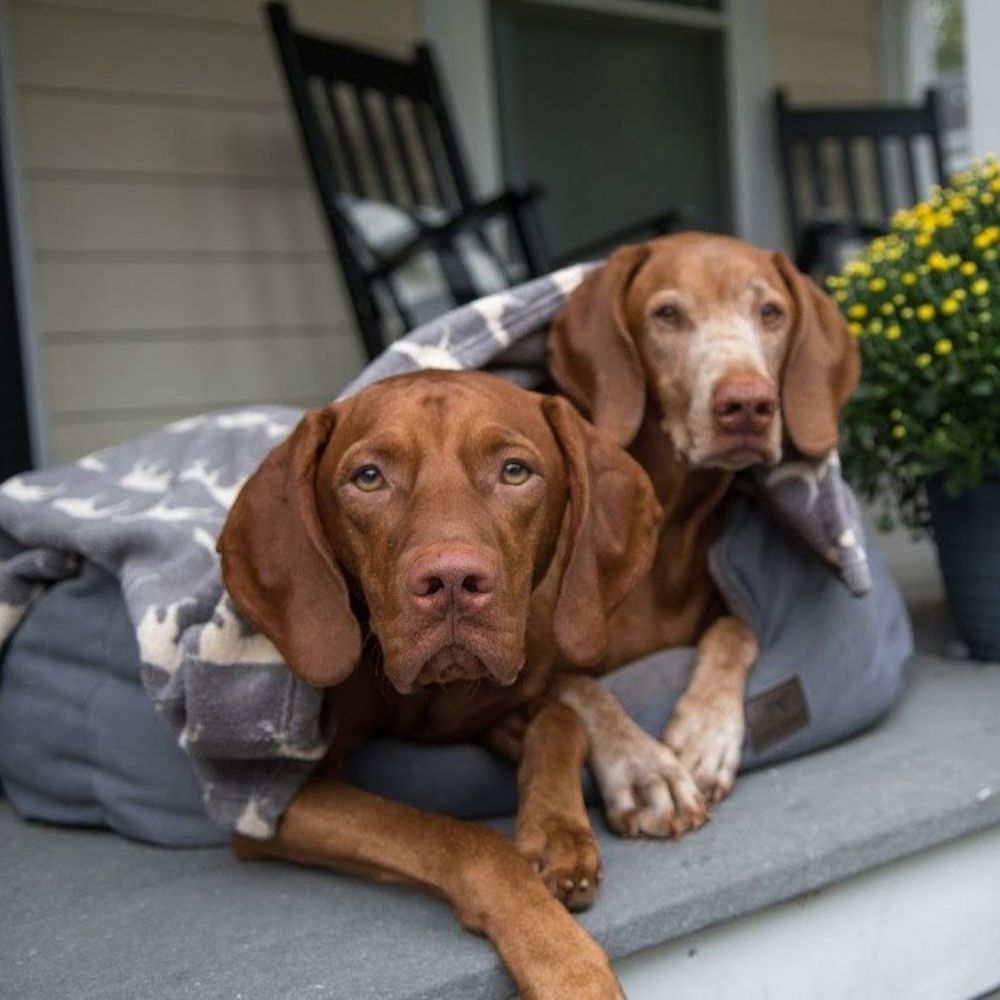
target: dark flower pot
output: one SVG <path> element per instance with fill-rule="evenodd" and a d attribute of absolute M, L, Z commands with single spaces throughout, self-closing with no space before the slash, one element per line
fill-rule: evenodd
<path fill-rule="evenodd" d="M 984 477 L 980 487 L 953 497 L 946 494 L 941 479 L 927 484 L 932 528 L 945 587 L 955 621 L 973 656 L 978 659 L 1000 662 L 1000 470 Z"/>

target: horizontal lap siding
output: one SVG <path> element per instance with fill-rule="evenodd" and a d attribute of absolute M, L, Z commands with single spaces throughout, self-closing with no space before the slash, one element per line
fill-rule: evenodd
<path fill-rule="evenodd" d="M 786 89 L 793 100 L 804 102 L 855 103 L 878 100 L 882 94 L 880 11 L 879 0 L 766 0 L 766 7 L 771 59 L 775 84 Z"/>
<path fill-rule="evenodd" d="M 190 413 L 265 400 L 306 406 L 333 396 L 363 364 L 354 325 L 298 144 L 295 126 L 257 0 L 8 0 L 21 139 L 38 324 L 45 362 L 52 460 L 64 461 Z M 303 26 L 392 51 L 406 51 L 418 36 L 418 0 L 293 0 L 293 10 Z"/>

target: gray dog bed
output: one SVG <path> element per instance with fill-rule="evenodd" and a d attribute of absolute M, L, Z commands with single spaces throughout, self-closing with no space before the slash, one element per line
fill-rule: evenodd
<path fill-rule="evenodd" d="M 212 545 L 239 485 L 300 416 L 297 411 L 271 407 L 197 417 L 67 466 L 16 478 L 0 486 L 0 642 L 6 640 L 0 677 L 0 777 L 13 804 L 26 816 L 58 822 L 106 825 L 134 837 L 167 844 L 202 844 L 223 841 L 233 829 L 265 837 L 329 743 L 336 720 L 320 720 L 321 693 L 291 677 L 271 644 L 248 628 L 224 591 Z M 733 497 L 727 529 L 712 553 L 712 572 L 734 609 L 754 626 L 763 652 L 751 682 L 744 767 L 782 759 L 852 735 L 884 714 L 899 696 L 912 643 L 903 604 L 875 552 L 865 547 L 854 500 L 840 476 L 836 453 L 816 464 L 791 454 L 778 469 L 749 478 L 747 496 Z M 498 367 L 525 383 L 538 379 L 545 326 L 584 273 L 579 267 L 464 307 L 410 335 L 375 362 L 349 391 L 396 372 L 421 367 Z M 434 747 L 379 741 L 367 746 L 350 761 L 352 781 L 405 802 L 468 817 L 509 815 L 516 799 L 512 768 L 477 746 Z M 677 649 L 628 666 L 605 681 L 644 727 L 658 734 L 683 688 L 693 652 Z"/>

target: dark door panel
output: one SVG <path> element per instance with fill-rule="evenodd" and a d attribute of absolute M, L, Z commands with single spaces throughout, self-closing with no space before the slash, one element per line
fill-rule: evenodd
<path fill-rule="evenodd" d="M 640 20 L 521 0 L 493 0 L 494 34 L 504 168 L 507 181 L 535 181 L 547 188 L 546 221 L 556 254 L 671 206 L 685 210 L 687 224 L 710 229 L 729 229 L 730 213 L 726 167 L 723 38 L 721 30 L 684 27 L 655 20 Z"/>

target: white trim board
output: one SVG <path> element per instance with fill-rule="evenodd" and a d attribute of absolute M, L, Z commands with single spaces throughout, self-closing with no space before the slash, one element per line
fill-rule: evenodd
<path fill-rule="evenodd" d="M 423 35 L 430 42 L 442 72 L 447 99 L 456 117 L 460 143 L 467 157 L 475 188 L 481 196 L 488 196 L 502 187 L 502 163 L 493 52 L 492 19 L 489 0 L 421 0 L 421 22 Z"/>
<path fill-rule="evenodd" d="M 528 2 L 575 8 L 582 10 L 604 13 L 704 29 L 725 29 L 728 18 L 726 11 L 703 10 L 678 4 L 658 2 L 652 3 L 647 0 L 528 0 Z"/>
<path fill-rule="evenodd" d="M 756 244 L 770 248 L 787 249 L 783 227 L 784 213 L 780 197 L 779 171 L 772 108 L 773 80 L 764 0 L 726 0 L 730 19 L 725 38 L 726 81 L 729 145 L 731 158 L 730 183 L 734 233 Z"/>
<path fill-rule="evenodd" d="M 924 1000 L 973 998 L 1000 985 L 1000 827 L 994 827 L 885 866 L 744 918 L 638 953 L 615 964 L 629 1000 L 703 1000 L 707 997 L 766 997 L 770 1000 L 880 1000 L 890 997 Z"/>

